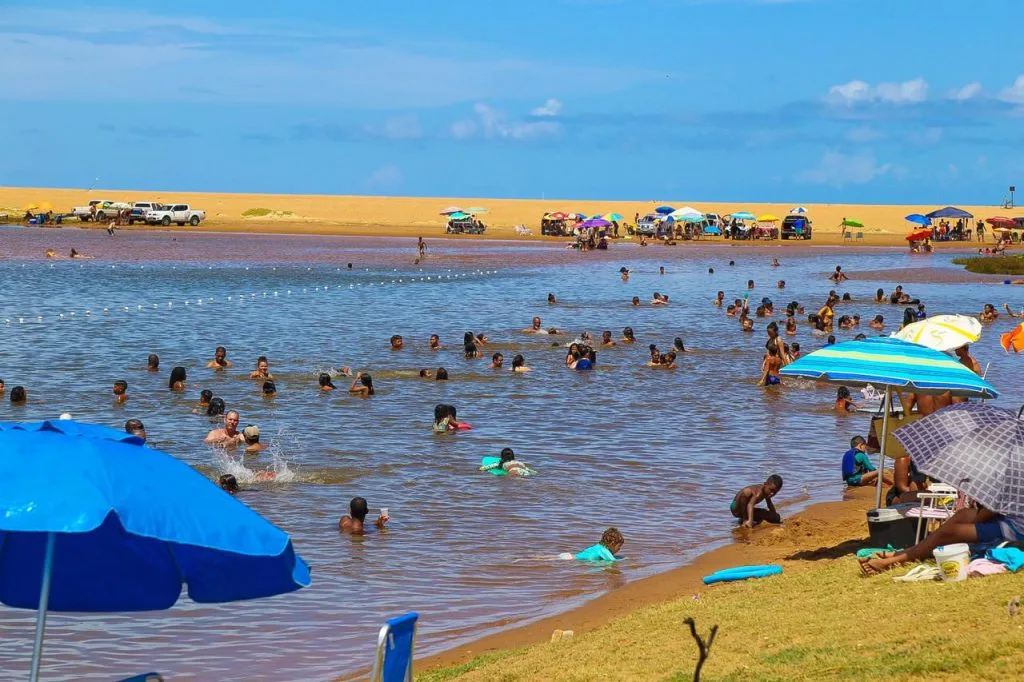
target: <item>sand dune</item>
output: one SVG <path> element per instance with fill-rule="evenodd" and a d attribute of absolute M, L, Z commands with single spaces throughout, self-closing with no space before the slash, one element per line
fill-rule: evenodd
<path fill-rule="evenodd" d="M 457 197 L 441 198 L 205 193 L 192 192 L 48 189 L 44 188 L 0 188 L 0 211 L 16 212 L 28 205 L 48 202 L 60 212 L 97 198 L 125 201 L 185 202 L 208 211 L 204 230 L 437 237 L 444 234 L 445 220 L 438 212 L 449 205 L 486 207 L 490 212 L 483 217 L 490 237 L 514 238 L 514 225 L 525 224 L 537 234 L 540 216 L 546 211 L 577 211 L 588 214 L 617 211 L 631 221 L 636 213 L 642 214 L 663 203 L 678 207 L 689 205 L 705 212 L 728 213 L 744 209 L 758 216 L 765 214 L 785 216 L 797 203 L 703 202 L 697 199 L 667 197 L 656 201 L 520 200 Z M 840 224 L 843 218 L 855 218 L 864 224 L 865 244 L 904 244 L 903 238 L 911 226 L 903 219 L 906 214 L 931 212 L 939 206 L 896 205 L 801 204 L 806 207 L 815 227 L 815 242 L 834 243 L 839 241 Z M 980 218 L 1002 215 L 1024 214 L 1024 210 L 1010 211 L 994 206 L 960 206 Z M 247 211 L 264 215 L 244 215 Z"/>

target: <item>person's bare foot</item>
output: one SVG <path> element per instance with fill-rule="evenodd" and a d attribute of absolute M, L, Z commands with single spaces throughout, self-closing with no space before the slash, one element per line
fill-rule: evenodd
<path fill-rule="evenodd" d="M 861 571 L 866 575 L 877 575 L 892 568 L 892 566 L 898 563 L 895 559 L 895 554 L 891 552 L 883 552 L 868 558 L 859 560 Z"/>

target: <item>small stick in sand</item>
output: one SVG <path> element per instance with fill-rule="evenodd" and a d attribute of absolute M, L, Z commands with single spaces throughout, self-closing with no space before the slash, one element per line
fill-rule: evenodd
<path fill-rule="evenodd" d="M 710 649 L 716 636 L 718 629 L 718 625 L 714 625 L 711 629 L 708 639 L 705 642 L 697 633 L 694 619 L 691 616 L 682 621 L 689 626 L 691 635 L 696 642 L 699 648 L 699 659 L 696 666 L 694 674 L 694 682 L 699 682 L 702 668 L 709 654 Z"/>

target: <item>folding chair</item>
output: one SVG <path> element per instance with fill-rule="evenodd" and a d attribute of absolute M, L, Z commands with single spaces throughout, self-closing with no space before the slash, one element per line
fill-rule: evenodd
<path fill-rule="evenodd" d="M 389 620 L 381 629 L 379 633 L 375 660 L 371 682 L 413 682 L 412 668 L 414 645 L 418 616 L 414 611 L 405 615 Z"/>
<path fill-rule="evenodd" d="M 918 521 L 915 536 L 915 544 L 923 540 L 922 530 L 927 531 L 931 521 L 937 521 L 941 523 L 947 520 L 957 511 L 964 506 L 964 498 L 954 486 L 938 483 L 932 483 L 928 491 L 918 493 L 920 507 L 908 510 L 905 517 L 916 517 Z"/>
<path fill-rule="evenodd" d="M 852 232 L 844 232 L 843 235 L 844 240 L 852 240 L 854 236 Z"/>
<path fill-rule="evenodd" d="M 862 231 L 858 231 L 855 236 L 856 240 L 861 241 L 864 239 L 864 234 Z"/>

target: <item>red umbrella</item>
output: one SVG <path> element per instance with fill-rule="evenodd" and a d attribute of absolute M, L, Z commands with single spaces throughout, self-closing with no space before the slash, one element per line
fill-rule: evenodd
<path fill-rule="evenodd" d="M 923 229 L 912 232 L 906 236 L 906 240 L 911 242 L 916 241 L 920 241 L 932 238 L 932 233 L 930 229 Z"/>
<path fill-rule="evenodd" d="M 569 217 L 566 213 L 560 212 L 553 213 L 547 214 L 546 218 L 550 220 L 565 220 Z"/>
<path fill-rule="evenodd" d="M 987 223 L 995 227 L 1011 229 L 1017 229 L 1021 227 L 1013 218 L 997 216 L 986 219 Z"/>

